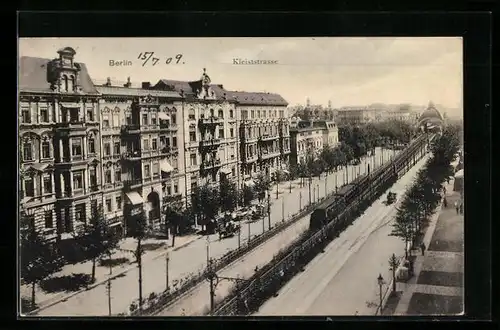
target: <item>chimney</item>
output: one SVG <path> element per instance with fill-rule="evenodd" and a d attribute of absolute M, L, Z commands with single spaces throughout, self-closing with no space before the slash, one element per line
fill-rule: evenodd
<path fill-rule="evenodd" d="M 151 87 L 151 86 L 150 82 L 142 82 L 142 89 L 150 89 Z"/>
<path fill-rule="evenodd" d="M 127 81 L 124 85 L 124 87 L 130 88 L 131 86 L 131 84 L 130 77 L 127 77 Z"/>
<path fill-rule="evenodd" d="M 111 81 L 110 77 L 107 77 L 107 79 L 105 85 L 106 86 L 111 86 Z"/>

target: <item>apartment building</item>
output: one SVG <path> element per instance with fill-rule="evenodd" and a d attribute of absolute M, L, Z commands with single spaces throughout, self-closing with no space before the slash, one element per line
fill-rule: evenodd
<path fill-rule="evenodd" d="M 152 88 L 162 91 L 174 91 L 180 94 L 182 98 L 180 109 L 183 128 L 183 136 L 185 155 L 185 196 L 190 196 L 197 186 L 205 184 L 215 184 L 225 179 L 237 182 L 239 177 L 238 154 L 238 129 L 235 102 L 229 98 L 222 90 L 221 86 L 213 84 L 205 69 L 200 79 L 195 81 L 181 81 L 162 79 Z"/>
<path fill-rule="evenodd" d="M 96 87 L 101 96 L 99 103 L 101 127 L 102 171 L 102 201 L 106 218 L 124 234 L 128 225 L 123 219 L 133 219 L 132 215 L 136 214 L 143 208 L 151 226 L 158 228 L 163 207 L 171 202 L 181 200 L 184 186 L 184 167 L 182 143 L 183 139 L 180 105 L 181 96 L 176 92 L 151 90 L 149 83 L 143 83 L 142 88 L 132 88 L 129 80 L 122 86 L 114 86 L 109 78 L 107 83 Z"/>
<path fill-rule="evenodd" d="M 339 143 L 338 138 L 338 129 L 334 122 L 322 120 L 300 120 L 300 118 L 292 118 L 291 125 L 291 142 L 292 144 L 290 160 L 292 164 L 296 165 L 300 163 L 305 162 L 308 155 L 316 156 L 320 153 L 324 146 L 328 145 L 335 148 Z"/>
<path fill-rule="evenodd" d="M 58 58 L 52 59 L 29 57 L 21 57 L 19 63 L 19 132 L 20 164 L 20 209 L 28 223 L 21 223 L 21 226 L 33 226 L 43 233 L 48 241 L 65 240 L 72 237 L 71 233 L 81 228 L 90 216 L 91 205 L 100 197 L 100 138 L 98 104 L 99 95 L 92 83 L 85 64 L 76 62 L 74 58 L 76 53 L 74 49 L 67 47 L 58 51 Z"/>

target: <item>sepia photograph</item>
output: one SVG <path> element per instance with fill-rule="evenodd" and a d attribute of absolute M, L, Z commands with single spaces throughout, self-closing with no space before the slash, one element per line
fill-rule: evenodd
<path fill-rule="evenodd" d="M 249 38 L 18 38 L 18 314 L 23 317 L 242 316 L 367 316 L 462 315 L 464 310 L 464 171 L 463 104 L 463 40 L 457 37 L 353 37 Z"/>

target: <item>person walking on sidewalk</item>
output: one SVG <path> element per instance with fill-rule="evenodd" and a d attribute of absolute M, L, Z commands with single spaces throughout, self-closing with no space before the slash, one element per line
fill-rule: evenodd
<path fill-rule="evenodd" d="M 459 208 L 459 212 L 462 216 L 463 214 L 463 202 L 461 202 Z"/>
<path fill-rule="evenodd" d="M 447 204 L 448 205 L 446 197 L 444 197 L 443 202 L 444 207 L 447 208 Z"/>
<path fill-rule="evenodd" d="M 426 248 L 424 243 L 422 242 L 420 245 L 420 247 L 422 255 L 423 257 L 425 254 L 425 250 Z"/>
<path fill-rule="evenodd" d="M 455 203 L 456 213 L 459 214 L 459 204 L 457 200 Z"/>

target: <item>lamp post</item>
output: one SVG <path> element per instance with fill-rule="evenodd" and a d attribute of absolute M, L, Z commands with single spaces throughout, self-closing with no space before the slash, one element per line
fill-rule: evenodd
<path fill-rule="evenodd" d="M 299 211 L 303 210 L 302 209 L 302 193 L 303 192 L 299 191 Z"/>
<path fill-rule="evenodd" d="M 207 265 L 209 265 L 210 261 L 210 238 L 208 235 L 206 241 L 206 253 L 207 261 Z"/>
<path fill-rule="evenodd" d="M 284 222 L 285 219 L 284 214 L 285 205 L 284 203 L 284 199 L 282 199 L 282 221 Z"/>
<path fill-rule="evenodd" d="M 319 201 L 320 199 L 320 187 L 318 183 L 317 186 L 317 196 L 316 200 Z"/>
<path fill-rule="evenodd" d="M 246 223 L 248 224 L 248 239 L 247 237 L 248 241 L 248 245 L 250 245 L 251 233 L 251 225 L 250 227 L 251 223 L 250 222 Z"/>
<path fill-rule="evenodd" d="M 271 206 L 270 195 L 268 195 L 268 203 L 267 207 L 268 221 L 268 228 L 270 231 L 271 227 Z"/>
<path fill-rule="evenodd" d="M 111 293 L 111 282 L 112 270 L 111 261 L 109 264 L 109 276 L 107 284 L 108 303 L 108 313 L 110 317 L 112 315 L 111 298 L 112 300 Z M 111 252 L 109 255 L 110 261 L 111 259 Z"/>
<path fill-rule="evenodd" d="M 379 309 L 381 315 L 382 313 L 382 306 L 383 302 L 382 291 L 382 287 L 384 283 L 384 280 L 381 274 L 380 273 L 377 279 L 379 287 L 379 292 L 380 302 Z"/>
<path fill-rule="evenodd" d="M 167 252 L 166 255 L 166 290 L 168 293 L 169 289 L 169 262 L 170 258 L 169 256 L 169 252 Z"/>
<path fill-rule="evenodd" d="M 310 205 L 312 201 L 311 196 L 311 187 L 312 179 L 310 175 L 309 178 L 309 184 L 308 182 L 309 188 L 309 205 Z"/>

